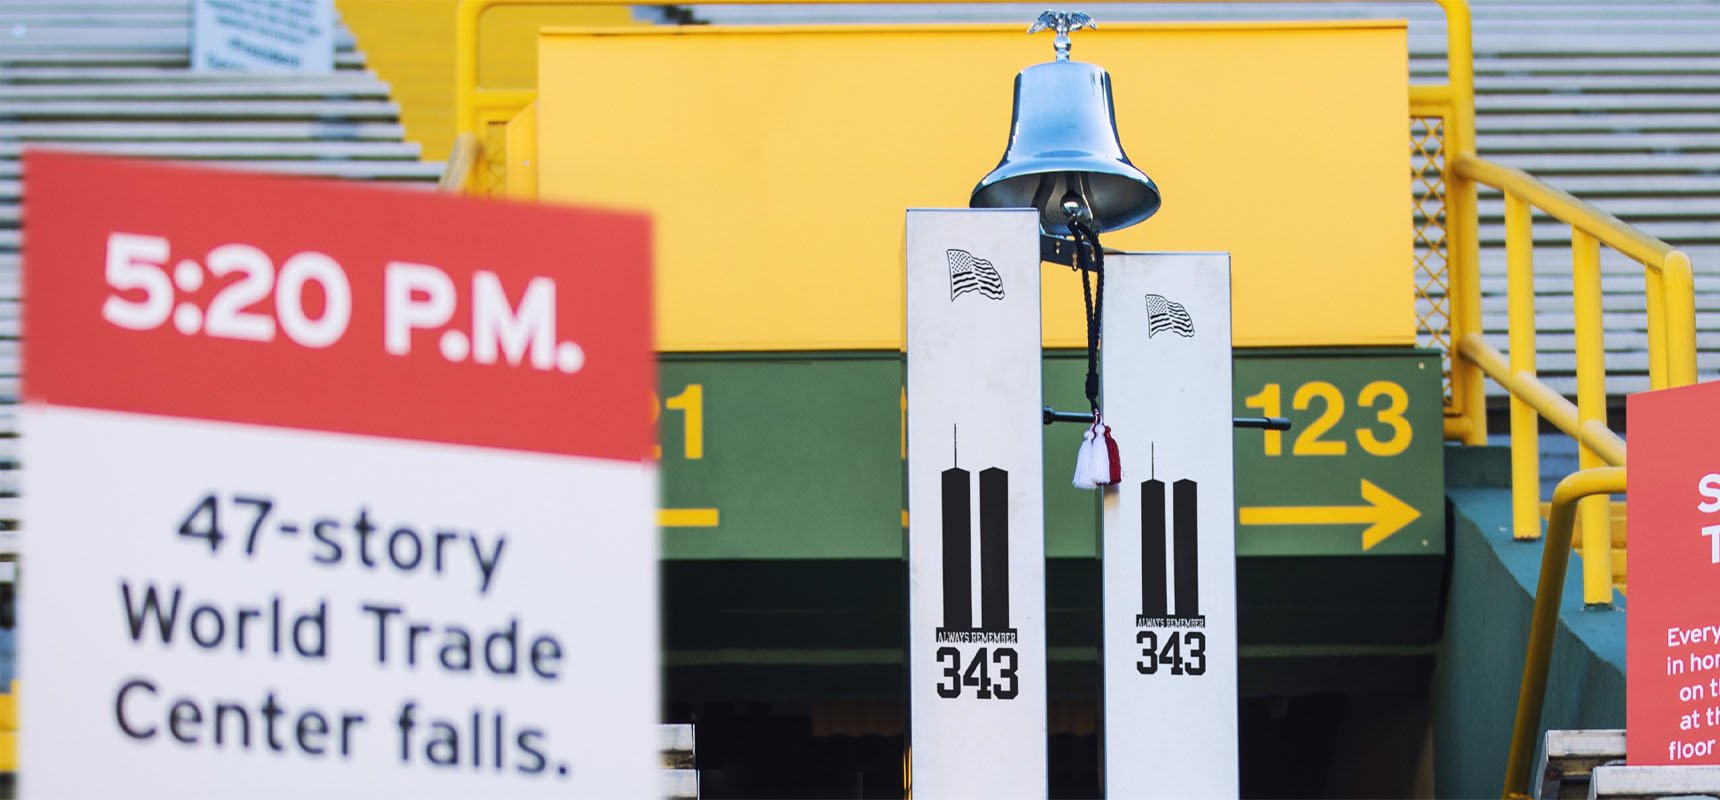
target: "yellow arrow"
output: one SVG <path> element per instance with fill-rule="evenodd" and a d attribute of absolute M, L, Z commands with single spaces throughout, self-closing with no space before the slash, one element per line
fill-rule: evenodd
<path fill-rule="evenodd" d="M 1362 533 L 1362 550 L 1369 550 L 1421 516 L 1421 512 L 1366 479 L 1360 481 L 1360 494 L 1366 505 L 1348 506 L 1311 506 L 1247 507 L 1240 509 L 1239 522 L 1243 525 L 1329 525 L 1364 524 L 1368 526 Z"/>

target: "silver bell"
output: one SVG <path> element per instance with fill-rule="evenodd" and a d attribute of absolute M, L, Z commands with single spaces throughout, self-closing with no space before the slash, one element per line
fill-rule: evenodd
<path fill-rule="evenodd" d="M 1068 61 L 1068 31 L 1084 26 L 1094 27 L 1085 14 L 1047 11 L 1029 32 L 1045 29 L 1057 30 L 1057 61 L 1027 67 L 1016 76 L 1010 139 L 1000 164 L 975 186 L 969 205 L 975 208 L 1038 208 L 1045 233 L 1068 236 L 1070 214 L 1064 209 L 1067 194 L 1086 206 L 1095 233 L 1131 226 L 1152 216 L 1161 207 L 1160 193 L 1154 182 L 1125 156 L 1116 129 L 1109 73 L 1096 65 Z"/>

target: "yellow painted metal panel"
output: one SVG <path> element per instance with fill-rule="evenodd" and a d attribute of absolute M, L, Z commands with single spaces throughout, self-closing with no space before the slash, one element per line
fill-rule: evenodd
<path fill-rule="evenodd" d="M 767 350 L 895 348 L 901 345 L 901 233 L 904 208 L 965 206 L 973 184 L 997 163 L 1007 134 L 1015 72 L 1051 56 L 1049 37 L 1026 37 L 1018 25 L 905 28 L 658 28 L 546 31 L 541 39 L 538 178 L 542 198 L 639 209 L 654 215 L 660 350 Z M 1104 65 L 1112 73 L 1119 129 L 1130 157 L 1158 181 L 1166 201 L 1159 215 L 1135 228 L 1107 235 L 1106 245 L 1127 250 L 1231 250 L 1238 345 L 1406 345 L 1414 342 L 1410 198 L 1405 190 L 1406 44 L 1401 22 L 1118 25 L 1076 36 L 1075 58 Z M 1080 283 L 1062 267 L 1046 267 L 1046 340 L 1052 347 L 1080 345 Z"/>
<path fill-rule="evenodd" d="M 410 139 L 421 144 L 425 159 L 436 160 L 447 158 L 455 134 L 454 111 L 455 10 L 460 0 L 336 0 L 337 9 L 366 56 L 368 66 L 391 85 L 391 95 L 401 106 L 401 118 Z M 485 15 L 479 33 L 479 71 L 488 86 L 531 88 L 535 83 L 536 61 L 535 35 L 545 25 L 626 25 L 633 19 L 630 6 L 572 5 L 565 7 L 498 8 Z"/>
<path fill-rule="evenodd" d="M 505 173 L 505 196 L 517 199 L 535 199 L 538 195 L 536 160 L 536 149 L 538 138 L 537 115 L 537 104 L 533 102 L 509 120 L 506 127 L 506 151 L 508 162 Z"/>
<path fill-rule="evenodd" d="M 0 772 L 12 773 L 18 771 L 18 681 L 12 680 L 9 693 L 0 694 Z"/>

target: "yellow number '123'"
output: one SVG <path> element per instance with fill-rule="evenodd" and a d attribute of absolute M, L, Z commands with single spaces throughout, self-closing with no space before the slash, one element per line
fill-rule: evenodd
<path fill-rule="evenodd" d="M 1413 437 L 1413 429 L 1404 415 L 1408 408 L 1408 394 L 1401 385 L 1390 381 L 1375 381 L 1364 386 L 1357 397 L 1357 404 L 1375 412 L 1375 424 L 1388 427 L 1391 433 L 1382 439 L 1372 427 L 1364 426 L 1355 431 L 1356 441 L 1364 451 L 1372 455 L 1386 457 L 1398 455 L 1408 449 Z M 1292 454 L 1300 456 L 1346 455 L 1348 443 L 1341 439 L 1324 438 L 1343 419 L 1345 402 L 1342 392 L 1329 381 L 1311 381 L 1297 387 L 1292 396 L 1292 408 L 1298 411 L 1309 411 L 1318 399 L 1321 411 L 1314 420 L 1303 425 L 1292 446 Z M 1260 410 L 1264 416 L 1283 416 L 1283 390 L 1279 383 L 1268 383 L 1257 393 L 1244 399 L 1244 407 Z M 1263 438 L 1265 456 L 1278 456 L 1283 454 L 1283 433 L 1276 431 L 1266 431 Z M 1378 408 L 1383 398 L 1385 408 Z"/>

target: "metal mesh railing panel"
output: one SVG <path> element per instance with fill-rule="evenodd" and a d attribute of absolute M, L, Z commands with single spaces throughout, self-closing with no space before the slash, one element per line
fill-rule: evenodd
<path fill-rule="evenodd" d="M 483 196 L 501 196 L 506 193 L 507 173 L 507 123 L 503 122 L 488 122 L 483 128 L 476 162 L 473 166 L 473 179 L 474 193 Z"/>
<path fill-rule="evenodd" d="M 1449 270 L 1449 234 L 1446 197 L 1445 121 L 1439 116 L 1411 116 L 1410 121 L 1411 188 L 1413 204 L 1415 283 L 1418 342 L 1421 346 L 1438 349 L 1442 354 L 1443 398 L 1448 410 L 1453 403 L 1452 376 L 1452 305 Z"/>

